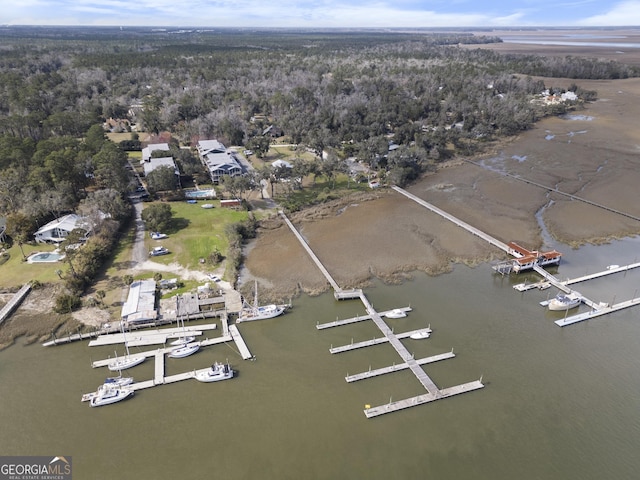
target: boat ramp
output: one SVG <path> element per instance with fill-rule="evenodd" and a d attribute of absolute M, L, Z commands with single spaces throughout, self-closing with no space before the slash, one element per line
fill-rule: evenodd
<path fill-rule="evenodd" d="M 473 391 L 484 387 L 481 380 L 475 381 L 449 388 L 440 389 L 427 374 L 421 366 L 431 363 L 455 357 L 453 351 L 421 359 L 415 359 L 400 340 L 417 333 L 432 333 L 431 327 L 400 333 L 395 333 L 382 318 L 393 311 L 400 311 L 404 313 L 411 311 L 411 307 L 403 307 L 383 312 L 377 312 L 362 290 L 356 289 L 343 290 L 335 281 L 285 214 L 280 212 L 281 216 L 328 281 L 334 290 L 334 296 L 337 300 L 358 299 L 364 304 L 366 315 L 315 325 L 318 330 L 356 323 L 367 320 L 372 320 L 383 335 L 381 337 L 337 347 L 330 347 L 330 353 L 335 354 L 379 344 L 390 344 L 396 351 L 403 362 L 386 367 L 354 375 L 347 375 L 345 378 L 348 383 L 402 370 L 410 370 L 426 390 L 426 394 L 374 407 L 367 405 L 364 410 L 365 416 L 371 418 L 404 409 L 442 399 L 458 394 Z"/>

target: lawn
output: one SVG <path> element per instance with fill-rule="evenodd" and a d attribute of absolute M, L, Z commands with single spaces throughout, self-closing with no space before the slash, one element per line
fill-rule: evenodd
<path fill-rule="evenodd" d="M 221 208 L 219 200 L 207 200 L 192 204 L 185 202 L 174 202 L 170 203 L 173 215 L 171 228 L 164 232 L 170 237 L 160 240 L 152 240 L 148 235 L 144 242 L 150 251 L 154 246 L 162 245 L 171 251 L 169 255 L 154 257 L 154 261 L 167 264 L 175 262 L 189 269 L 203 269 L 199 259 L 208 260 L 209 256 L 217 249 L 225 256 L 228 248 L 228 240 L 225 233 L 227 225 L 240 222 L 247 218 L 247 212 Z M 207 209 L 201 207 L 206 203 L 213 204 L 215 208 Z M 215 266 L 207 263 L 210 269 Z"/>
<path fill-rule="evenodd" d="M 32 280 L 36 280 L 42 283 L 48 283 L 60 280 L 55 270 L 66 270 L 67 266 L 64 262 L 44 263 L 37 263 L 31 264 L 24 261 L 20 248 L 16 243 L 7 251 L 9 258 L 6 262 L 0 263 L 0 288 L 5 288 L 19 286 L 24 284 Z M 37 244 L 23 244 L 22 248 L 27 258 L 31 253 L 42 252 L 52 252 L 56 246 Z"/>

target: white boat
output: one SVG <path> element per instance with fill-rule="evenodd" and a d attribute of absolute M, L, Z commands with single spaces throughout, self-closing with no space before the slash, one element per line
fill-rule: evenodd
<path fill-rule="evenodd" d="M 237 320 L 237 323 L 249 321 L 268 319 L 273 318 L 282 314 L 283 314 L 286 309 L 286 305 L 279 305 L 273 304 L 262 306 L 258 306 L 258 302 L 257 281 L 255 283 L 255 291 L 254 306 L 245 303 L 245 307 L 241 311 Z"/>
<path fill-rule="evenodd" d="M 185 326 L 184 322 L 184 318 L 178 321 L 178 326 L 181 320 L 182 326 L 182 334 L 175 340 L 169 343 L 172 345 L 175 346 L 184 346 L 192 343 L 195 339 L 195 335 L 188 335 Z"/>
<path fill-rule="evenodd" d="M 207 383 L 219 381 L 229 379 L 234 376 L 234 371 L 228 363 L 222 364 L 215 362 L 211 367 L 211 368 L 204 371 L 197 372 L 195 375 L 196 380 Z"/>
<path fill-rule="evenodd" d="M 133 377 L 124 377 L 120 374 L 119 376 L 115 377 L 109 377 L 105 379 L 104 385 L 116 387 L 120 387 L 132 384 L 134 380 Z"/>
<path fill-rule="evenodd" d="M 158 232 L 151 232 L 150 235 L 153 240 L 158 240 L 168 238 L 168 235 Z"/>
<path fill-rule="evenodd" d="M 548 305 L 548 309 L 552 311 L 562 311 L 571 309 L 576 307 L 580 305 L 582 299 L 581 295 L 576 292 L 573 292 L 568 294 L 560 293 L 554 298 L 549 301 Z"/>
<path fill-rule="evenodd" d="M 410 338 L 413 339 L 419 340 L 421 339 L 425 339 L 430 337 L 430 332 L 428 331 L 420 331 L 410 335 Z"/>
<path fill-rule="evenodd" d="M 397 318 L 403 318 L 407 316 L 407 315 L 404 310 L 400 309 L 394 309 L 392 310 L 387 312 L 385 315 L 386 318 L 396 319 Z"/>
<path fill-rule="evenodd" d="M 126 356 L 122 357 L 116 357 L 113 361 L 108 364 L 108 369 L 111 371 L 119 371 L 134 367 L 145 361 L 145 356 L 130 356 L 128 352 L 128 346 Z"/>
<path fill-rule="evenodd" d="M 123 400 L 134 394 L 134 390 L 127 387 L 114 387 L 102 385 L 90 400 L 90 406 L 95 407 L 102 406 L 118 402 Z"/>
<path fill-rule="evenodd" d="M 195 353 L 199 350 L 200 346 L 200 342 L 193 342 L 174 348 L 169 352 L 168 356 L 172 358 L 183 358 L 191 355 Z"/>
<path fill-rule="evenodd" d="M 135 356 L 131 356 L 129 350 L 128 344 L 126 339 L 126 335 L 124 330 L 124 326 L 121 326 L 121 329 L 123 336 L 126 353 L 125 357 L 117 357 L 117 352 L 115 359 L 107 364 L 110 371 L 117 371 L 119 372 L 126 369 L 131 368 L 145 361 L 145 356 L 141 355 Z"/>
<path fill-rule="evenodd" d="M 206 209 L 210 209 L 214 208 L 214 205 L 212 204 L 210 204 L 206 203 L 208 204 L 204 204 L 200 207 Z"/>
<path fill-rule="evenodd" d="M 169 343 L 174 346 L 179 346 L 191 343 L 195 340 L 195 336 L 182 336 L 177 339 Z"/>

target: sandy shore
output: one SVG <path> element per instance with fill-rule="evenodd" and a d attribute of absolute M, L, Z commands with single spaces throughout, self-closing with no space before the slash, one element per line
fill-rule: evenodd
<path fill-rule="evenodd" d="M 612 238 L 640 234 L 639 221 L 500 174 L 506 173 L 640 217 L 640 204 L 637 200 L 636 185 L 640 184 L 640 171 L 637 166 L 640 149 L 640 133 L 635 122 L 640 116 L 640 78 L 614 81 L 579 81 L 580 86 L 598 91 L 598 100 L 585 108 L 562 118 L 549 118 L 517 137 L 504 142 L 491 153 L 475 159 L 456 159 L 407 189 L 414 194 L 503 241 L 516 241 L 527 247 L 543 247 L 543 236 L 536 216 L 538 212 L 550 234 L 559 241 L 575 246 L 586 243 L 600 243 Z M 502 252 L 398 194 L 387 190 L 358 196 L 292 215 L 291 219 L 335 279 L 343 287 L 363 286 L 373 276 L 396 282 L 417 269 L 435 275 L 450 270 L 452 263 L 461 262 L 472 265 L 504 256 Z M 286 226 L 277 219 L 263 225 L 257 240 L 247 249 L 246 267 L 261 283 L 261 294 L 269 292 L 271 298 L 285 299 L 300 292 L 315 293 L 328 289 L 328 284 Z M 546 85 L 565 86 L 573 82 L 566 79 L 545 79 Z"/>

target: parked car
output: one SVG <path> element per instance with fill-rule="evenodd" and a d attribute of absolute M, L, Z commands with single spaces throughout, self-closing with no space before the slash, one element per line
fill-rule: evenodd
<path fill-rule="evenodd" d="M 159 232 L 151 232 L 150 235 L 153 240 L 158 240 L 163 239 L 168 237 L 167 235 Z"/>
<path fill-rule="evenodd" d="M 149 253 L 150 256 L 158 256 L 165 255 L 170 253 L 169 250 L 161 246 L 157 247 L 154 247 Z"/>

